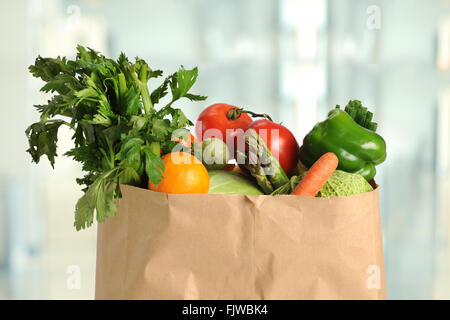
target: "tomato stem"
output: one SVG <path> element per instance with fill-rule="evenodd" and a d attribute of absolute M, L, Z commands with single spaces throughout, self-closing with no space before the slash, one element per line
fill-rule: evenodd
<path fill-rule="evenodd" d="M 258 114 L 248 110 L 245 110 L 241 108 L 233 107 L 227 113 L 227 118 L 230 120 L 235 120 L 239 119 L 241 114 L 244 113 L 250 114 L 251 116 L 256 117 L 263 117 L 273 122 L 272 118 L 267 114 Z"/>

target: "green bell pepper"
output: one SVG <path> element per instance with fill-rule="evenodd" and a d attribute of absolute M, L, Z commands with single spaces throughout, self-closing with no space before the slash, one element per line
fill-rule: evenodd
<path fill-rule="evenodd" d="M 386 158 L 386 144 L 384 139 L 373 130 L 366 128 L 376 128 L 376 124 L 371 122 L 372 114 L 357 101 L 351 101 L 345 111 L 340 109 L 338 105 L 336 109 L 329 112 L 328 117 L 325 121 L 318 123 L 305 137 L 299 155 L 301 162 L 308 168 L 325 153 L 332 152 L 336 154 L 339 160 L 338 169 L 348 172 L 360 174 L 369 182 L 376 174 L 375 165 L 382 163 Z M 360 122 L 362 113 L 366 118 Z M 355 102 L 360 104 L 356 107 L 352 104 Z"/>

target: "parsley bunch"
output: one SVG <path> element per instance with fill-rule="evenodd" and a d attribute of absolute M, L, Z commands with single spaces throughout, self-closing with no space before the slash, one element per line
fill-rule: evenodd
<path fill-rule="evenodd" d="M 35 62 L 29 69 L 33 76 L 41 79 L 46 83 L 40 91 L 53 93 L 52 98 L 44 105 L 35 106 L 40 113 L 40 121 L 29 126 L 25 132 L 29 141 L 28 152 L 36 164 L 45 154 L 53 167 L 55 161 L 59 128 L 64 125 L 73 129 L 74 148 L 64 154 L 81 163 L 85 175 L 81 178 L 77 179 L 77 183 L 84 186 L 84 195 L 78 200 L 75 210 L 75 226 L 78 231 L 92 225 L 95 211 L 97 221 L 101 222 L 115 215 L 116 209 L 115 199 L 121 197 L 120 183 L 145 187 L 149 181 L 157 185 L 161 181 L 164 164 L 159 155 L 170 152 L 177 142 L 171 140 L 174 131 L 193 124 L 181 110 L 173 107 L 173 103 L 181 98 L 187 98 L 192 101 L 206 100 L 205 96 L 196 95 L 189 92 L 198 77 L 198 69 L 186 70 L 183 66 L 175 73 L 166 77 L 151 93 L 148 88 L 149 79 L 162 77 L 162 70 L 152 70 L 144 60 L 136 58 L 134 64 L 122 53 L 117 61 L 107 58 L 98 52 L 78 45 L 76 59 L 38 57 Z M 172 98 L 168 104 L 158 109 L 154 107 L 170 91 Z"/>

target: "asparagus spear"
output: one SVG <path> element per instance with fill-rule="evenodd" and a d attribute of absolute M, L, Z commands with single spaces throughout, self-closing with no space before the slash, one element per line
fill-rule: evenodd
<path fill-rule="evenodd" d="M 256 154 L 252 152 L 248 152 L 246 155 L 240 151 L 237 151 L 238 154 L 243 160 L 245 157 L 246 161 L 245 166 L 250 173 L 255 179 L 257 183 L 265 194 L 269 194 L 273 192 L 273 188 L 269 180 L 266 176 Z"/>
<path fill-rule="evenodd" d="M 274 189 L 278 188 L 288 182 L 289 180 L 287 176 L 276 158 L 273 157 L 271 151 L 269 150 L 264 142 L 255 130 L 249 130 L 249 135 L 245 138 L 254 146 L 256 145 L 258 157 L 260 160 L 265 174 L 269 179 Z"/>
<path fill-rule="evenodd" d="M 304 175 L 305 174 L 298 176 L 292 176 L 290 180 L 285 184 L 281 186 L 272 192 L 271 195 L 276 195 L 289 194 L 293 191 L 300 181 Z"/>
<path fill-rule="evenodd" d="M 289 180 L 280 165 L 277 159 L 274 158 L 262 139 L 259 136 L 255 130 L 249 130 L 249 134 L 245 138 L 246 149 L 248 150 L 245 156 L 239 150 L 238 153 L 240 156 L 245 158 L 246 162 L 245 165 L 265 194 L 271 194 L 275 188 L 278 188 L 288 182 Z"/>

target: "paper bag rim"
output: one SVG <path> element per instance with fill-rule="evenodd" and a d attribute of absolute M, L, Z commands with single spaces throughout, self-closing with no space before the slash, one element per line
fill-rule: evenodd
<path fill-rule="evenodd" d="M 155 191 L 145 188 L 124 184 L 120 184 L 120 188 L 132 190 L 137 190 L 144 191 L 155 194 L 159 194 L 167 200 L 174 197 L 181 198 L 190 197 L 194 195 L 204 197 L 228 196 L 244 198 L 262 199 L 267 198 L 279 198 L 294 197 L 313 200 L 318 202 L 323 201 L 329 202 L 334 200 L 338 201 L 345 200 L 356 200 L 373 197 L 371 196 L 375 195 L 376 197 L 379 192 L 380 187 L 378 186 L 370 192 L 355 194 L 347 196 L 338 196 L 319 198 L 321 197 L 315 197 L 299 196 L 290 194 L 270 195 L 248 195 L 236 193 L 216 193 L 212 194 L 206 193 L 166 193 Z"/>

